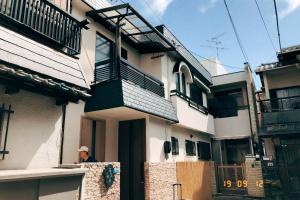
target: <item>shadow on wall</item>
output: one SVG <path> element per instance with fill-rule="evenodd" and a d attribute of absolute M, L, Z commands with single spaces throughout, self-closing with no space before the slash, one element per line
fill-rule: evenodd
<path fill-rule="evenodd" d="M 59 154 L 62 113 L 62 106 L 55 106 L 55 99 L 41 95 L 21 90 L 19 93 L 12 95 L 4 95 L 4 88 L 0 88 L 0 104 L 4 103 L 7 105 L 12 105 L 12 109 L 16 112 L 12 116 L 8 133 L 7 146 L 7 150 L 9 151 L 9 155 L 2 161 L 0 161 L 0 170 L 9 169 L 43 168 L 58 167 Z"/>

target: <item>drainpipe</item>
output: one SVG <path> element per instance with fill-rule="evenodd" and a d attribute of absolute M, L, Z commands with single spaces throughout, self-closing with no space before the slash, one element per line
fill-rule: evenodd
<path fill-rule="evenodd" d="M 66 110 L 66 105 L 68 104 L 63 104 L 62 107 L 62 123 L 61 128 L 60 143 L 60 148 L 59 163 L 61 165 L 63 161 L 63 152 L 64 140 L 65 126 Z"/>

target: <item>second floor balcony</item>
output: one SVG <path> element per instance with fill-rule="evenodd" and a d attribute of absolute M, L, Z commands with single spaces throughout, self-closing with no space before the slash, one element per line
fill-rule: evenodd
<path fill-rule="evenodd" d="M 260 101 L 261 113 L 261 125 L 260 130 L 261 135 L 281 134 L 292 133 L 300 133 L 300 96 L 293 96 L 291 97 L 286 97 L 282 98 L 270 99 Z"/>
<path fill-rule="evenodd" d="M 65 52 L 71 55 L 75 55 L 80 53 L 81 33 L 81 23 L 66 12 L 47 0 L 0 0 L 0 24 L 5 26 L 17 32 L 25 35 L 30 38 L 54 48 Z"/>
<path fill-rule="evenodd" d="M 175 109 L 170 101 L 165 98 L 164 89 L 164 85 L 161 81 L 146 73 L 137 67 L 131 64 L 122 58 L 118 64 L 114 62 L 98 66 L 95 69 L 95 81 L 92 87 L 92 98 L 86 103 L 85 112 L 89 115 L 99 117 L 101 117 L 108 114 L 122 120 L 126 119 L 141 118 L 148 114 L 164 119 L 168 121 L 176 122 L 178 121 Z"/>

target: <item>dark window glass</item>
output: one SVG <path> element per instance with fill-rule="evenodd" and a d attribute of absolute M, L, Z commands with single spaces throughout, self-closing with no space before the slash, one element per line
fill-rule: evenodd
<path fill-rule="evenodd" d="M 98 66 L 112 62 L 112 49 L 113 43 L 104 37 L 98 34 L 96 36 L 96 51 L 95 62 L 96 66 Z"/>
<path fill-rule="evenodd" d="M 186 145 L 185 143 L 186 147 L 186 154 L 189 156 L 194 156 L 196 155 L 196 151 L 195 142 L 188 140 L 186 140 Z"/>
<path fill-rule="evenodd" d="M 179 155 L 179 143 L 177 138 L 173 137 L 171 137 L 172 152 L 172 155 Z"/>
<path fill-rule="evenodd" d="M 211 158 L 211 152 L 210 145 L 209 143 L 201 142 L 200 141 L 198 142 L 197 143 L 198 159 L 201 160 L 210 160 Z"/>
<path fill-rule="evenodd" d="M 176 78 L 175 76 L 176 81 L 175 79 L 176 83 L 176 90 L 180 92 L 180 74 L 178 73 L 175 74 Z"/>
<path fill-rule="evenodd" d="M 186 81 L 185 74 L 183 73 L 181 73 L 181 75 L 182 79 L 181 77 L 182 83 L 182 92 L 185 96 L 186 94 Z"/>
<path fill-rule="evenodd" d="M 126 60 L 128 60 L 128 54 L 127 50 L 126 50 L 123 48 L 121 48 L 121 57 Z"/>
<path fill-rule="evenodd" d="M 237 116 L 238 114 L 238 110 L 243 108 L 247 106 L 244 102 L 243 93 L 242 94 L 242 89 L 237 89 L 235 90 L 227 91 L 223 92 L 219 92 L 214 94 L 214 98 L 210 102 L 210 111 L 214 116 L 219 118 Z"/>
<path fill-rule="evenodd" d="M 195 84 L 191 84 L 190 87 L 190 93 L 192 101 L 193 101 L 199 105 L 202 105 L 203 107 L 203 99 L 202 92 L 203 92 L 201 88 Z"/>

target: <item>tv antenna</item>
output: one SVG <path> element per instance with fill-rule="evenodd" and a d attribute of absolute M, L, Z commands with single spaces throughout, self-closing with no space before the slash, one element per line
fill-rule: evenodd
<path fill-rule="evenodd" d="M 225 48 L 221 45 L 223 44 L 221 40 L 218 39 L 220 38 L 226 34 L 226 32 L 223 33 L 218 35 L 209 39 L 209 40 L 206 41 L 213 44 L 211 45 L 200 45 L 203 47 L 208 48 L 212 48 L 216 50 L 217 59 L 219 57 L 220 51 L 228 49 L 226 48 Z"/>

